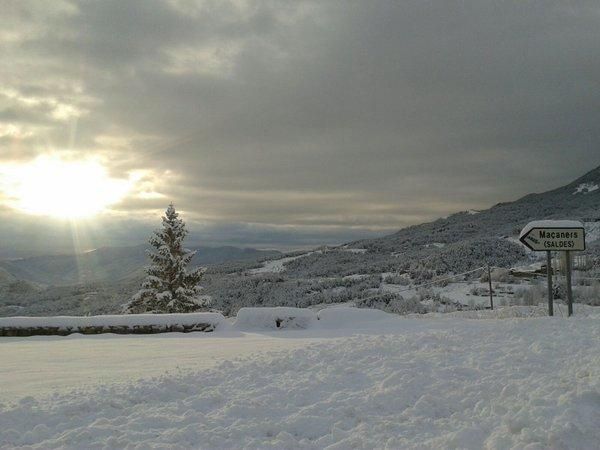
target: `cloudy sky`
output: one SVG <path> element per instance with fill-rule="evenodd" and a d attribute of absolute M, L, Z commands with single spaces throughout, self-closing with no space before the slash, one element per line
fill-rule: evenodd
<path fill-rule="evenodd" d="M 4 244 L 0 255 L 53 251 L 83 239 L 81 246 L 138 244 L 158 224 L 160 213 L 171 200 L 187 219 L 193 239 L 208 245 L 228 244 L 286 248 L 338 242 L 380 234 L 470 208 L 480 208 L 564 184 L 600 164 L 600 6 L 597 1 L 242 1 L 121 1 L 46 1 L 4 0 L 0 19 L 0 239 Z M 57 211 L 56 196 L 68 204 L 72 191 L 90 198 L 113 189 L 119 193 L 98 213 L 72 221 L 23 207 L 23 178 L 37 177 L 39 185 L 58 183 L 64 190 L 47 190 L 43 203 Z M 82 167 L 79 177 L 70 176 L 69 167 Z M 88 176 L 86 163 L 103 173 Z M 60 163 L 64 169 L 46 169 Z"/>

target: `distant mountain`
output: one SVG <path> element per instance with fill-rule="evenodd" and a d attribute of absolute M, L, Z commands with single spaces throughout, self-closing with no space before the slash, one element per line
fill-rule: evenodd
<path fill-rule="evenodd" d="M 0 261 L 0 278 L 24 280 L 37 283 L 56 285 L 65 285 L 94 282 L 117 282 L 141 275 L 147 260 L 145 244 L 131 247 L 105 247 L 81 254 L 73 255 L 55 255 L 31 257 L 17 260 Z M 222 247 L 196 247 L 197 252 L 190 264 L 197 266 L 211 265 L 234 261 L 252 261 L 281 255 L 276 251 L 266 251 L 249 248 L 240 248 L 228 246 Z"/>

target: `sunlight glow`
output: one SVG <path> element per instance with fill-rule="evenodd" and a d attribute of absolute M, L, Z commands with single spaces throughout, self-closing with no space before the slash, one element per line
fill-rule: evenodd
<path fill-rule="evenodd" d="M 131 188 L 133 182 L 130 180 L 110 178 L 105 168 L 96 160 L 67 161 L 51 156 L 42 156 L 29 163 L 0 168 L 2 183 L 1 187 L 11 206 L 26 213 L 71 219 L 90 217 L 103 211 L 108 206 L 121 200 Z"/>

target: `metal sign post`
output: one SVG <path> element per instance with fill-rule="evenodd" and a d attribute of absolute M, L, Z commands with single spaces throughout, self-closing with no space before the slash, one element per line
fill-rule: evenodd
<path fill-rule="evenodd" d="M 487 267 L 488 277 L 489 289 L 490 305 L 490 309 L 493 310 L 494 309 L 493 298 L 492 282 L 491 277 L 491 269 L 489 265 Z"/>
<path fill-rule="evenodd" d="M 549 316 L 554 316 L 553 307 L 553 302 L 552 269 L 552 258 L 551 251 L 547 251 L 547 275 L 548 297 L 548 308 Z"/>
<path fill-rule="evenodd" d="M 566 262 L 565 267 L 567 286 L 568 317 L 573 314 L 572 276 L 571 252 L 585 250 L 585 230 L 582 223 L 577 221 L 563 220 L 543 220 L 531 222 L 522 230 L 519 238 L 520 242 L 533 251 L 546 251 L 547 255 L 548 299 L 548 306 L 549 316 L 553 315 L 552 269 L 552 264 L 551 251 L 564 251 Z"/>
<path fill-rule="evenodd" d="M 571 256 L 570 252 L 565 252 L 566 261 L 565 268 L 566 272 L 567 290 L 568 315 L 569 317 L 573 315 L 573 298 L 572 294 L 571 261 Z"/>

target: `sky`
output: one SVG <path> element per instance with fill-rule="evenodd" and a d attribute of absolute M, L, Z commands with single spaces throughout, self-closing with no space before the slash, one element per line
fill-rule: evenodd
<path fill-rule="evenodd" d="M 63 1 L 4 0 L 0 17 L 0 243 L 0 257 L 88 248 L 104 245 L 135 245 L 145 240 L 169 202 L 173 202 L 189 225 L 191 240 L 204 245 L 236 245 L 266 248 L 296 248 L 376 236 L 462 210 L 482 208 L 566 184 L 600 164 L 600 9 L 598 1 L 425 1 L 165 1 L 143 0 Z M 38 180 L 32 191 L 36 208 L 26 208 L 22 200 L 25 178 Z M 84 207 L 99 209 L 83 218 L 64 218 L 58 213 Z M 57 161 L 70 170 L 51 169 Z"/>

